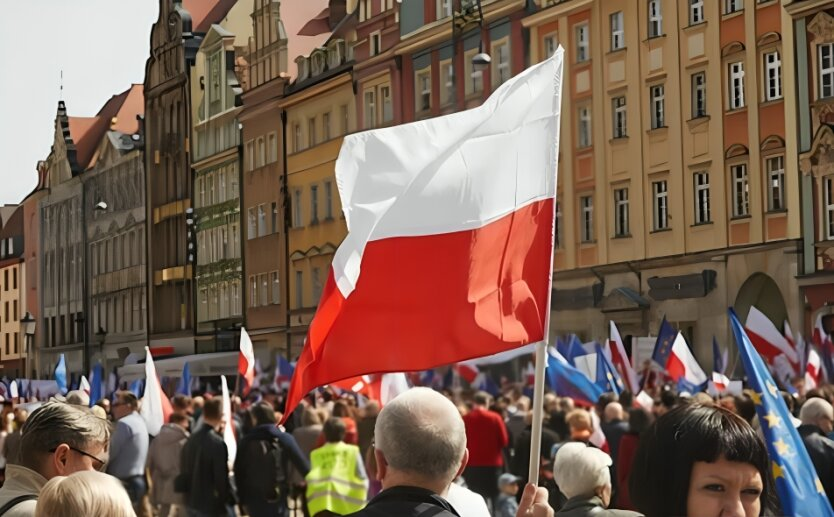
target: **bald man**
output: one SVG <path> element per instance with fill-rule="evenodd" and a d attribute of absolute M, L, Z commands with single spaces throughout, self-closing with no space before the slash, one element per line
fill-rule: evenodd
<path fill-rule="evenodd" d="M 354 517 L 412 516 L 427 515 L 446 517 L 460 515 L 445 498 L 452 482 L 465 468 L 468 458 L 464 423 L 455 405 L 439 393 L 427 388 L 414 388 L 396 397 L 383 408 L 377 419 L 374 431 L 375 448 L 374 453 L 377 464 L 377 479 L 381 482 L 383 490 L 362 510 L 350 515 Z M 517 517 L 553 516 L 553 510 L 546 505 L 547 491 L 530 486 L 526 487 Z"/>

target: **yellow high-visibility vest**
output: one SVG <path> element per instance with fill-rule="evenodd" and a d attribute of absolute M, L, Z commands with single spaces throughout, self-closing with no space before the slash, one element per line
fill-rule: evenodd
<path fill-rule="evenodd" d="M 307 487 L 306 491 L 309 514 L 314 516 L 319 512 L 326 510 L 342 515 L 348 514 L 362 509 L 365 505 L 367 493 L 367 480 L 361 478 L 356 475 L 357 458 L 359 457 L 358 446 L 337 442 L 339 443 L 329 443 L 311 452 L 311 469 L 306 477 Z"/>

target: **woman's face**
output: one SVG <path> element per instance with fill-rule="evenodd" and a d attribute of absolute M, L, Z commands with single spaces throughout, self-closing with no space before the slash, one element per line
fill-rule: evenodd
<path fill-rule="evenodd" d="M 715 517 L 756 517 L 760 514 L 763 480 L 758 470 L 751 464 L 725 460 L 723 457 L 714 462 L 695 462 L 692 469 L 687 502 L 687 516 Z"/>

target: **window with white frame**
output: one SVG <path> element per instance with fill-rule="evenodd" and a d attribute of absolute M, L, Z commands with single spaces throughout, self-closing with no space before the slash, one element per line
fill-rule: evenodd
<path fill-rule="evenodd" d="M 591 112 L 590 107 L 584 106 L 579 108 L 578 113 L 578 148 L 585 148 L 591 146 L 592 141 L 591 136 Z"/>
<path fill-rule="evenodd" d="M 765 164 L 766 163 L 768 208 L 769 211 L 778 211 L 786 209 L 785 200 L 784 184 L 785 180 L 784 163 L 784 156 L 780 156 L 766 157 Z"/>
<path fill-rule="evenodd" d="M 317 224 L 319 219 L 318 218 L 318 185 L 312 185 L 310 190 L 311 194 L 311 224 Z"/>
<path fill-rule="evenodd" d="M 359 5 L 359 21 L 361 22 L 368 19 L 372 17 L 372 0 L 360 0 Z"/>
<path fill-rule="evenodd" d="M 505 41 L 505 42 L 498 44 L 493 47 L 493 54 L 494 58 L 493 87 L 496 87 L 508 80 L 511 74 L 510 67 L 510 50 L 509 43 Z"/>
<path fill-rule="evenodd" d="M 729 100 L 729 110 L 738 109 L 745 106 L 744 95 L 744 70 L 742 62 L 729 63 L 729 82 L 728 86 Z"/>
<path fill-rule="evenodd" d="M 620 188 L 614 190 L 615 236 L 620 237 L 629 235 L 629 209 L 628 188 Z"/>
<path fill-rule="evenodd" d="M 423 112 L 428 111 L 431 107 L 431 76 L 429 70 L 425 69 L 417 72 L 416 77 L 416 112 Z"/>
<path fill-rule="evenodd" d="M 248 240 L 257 237 L 257 224 L 256 209 L 253 207 L 249 207 L 247 213 L 248 217 L 247 236 Z"/>
<path fill-rule="evenodd" d="M 655 85 L 650 88 L 651 125 L 652 129 L 660 128 L 665 126 L 665 94 L 664 85 Z"/>
<path fill-rule="evenodd" d="M 440 95 L 440 105 L 446 105 L 454 100 L 454 66 L 451 61 L 445 61 L 440 63 L 440 74 L 441 88 L 439 93 Z"/>
<path fill-rule="evenodd" d="M 592 196 L 580 196 L 581 219 L 580 217 L 581 225 L 581 241 L 585 243 L 593 242 L 594 238 L 593 225 L 593 200 Z"/>
<path fill-rule="evenodd" d="M 436 19 L 439 20 L 453 16 L 452 15 L 452 0 L 437 0 L 436 7 Z"/>
<path fill-rule="evenodd" d="M 656 181 L 652 183 L 653 203 L 653 231 L 669 229 L 668 219 L 668 184 L 666 180 Z"/>
<path fill-rule="evenodd" d="M 368 129 L 376 127 L 376 122 L 377 118 L 376 113 L 376 107 L 375 88 L 370 88 L 364 91 L 364 120 L 365 128 Z"/>
<path fill-rule="evenodd" d="M 274 271 L 270 273 L 271 277 L 271 304 L 280 304 L 280 282 L 279 275 L 278 271 Z"/>
<path fill-rule="evenodd" d="M 610 15 L 611 49 L 612 51 L 621 49 L 625 47 L 624 28 L 624 15 L 621 10 Z"/>
<path fill-rule="evenodd" d="M 266 306 L 269 302 L 270 289 L 269 288 L 269 279 L 268 274 L 264 273 L 258 275 L 258 300 L 260 306 Z"/>
<path fill-rule="evenodd" d="M 691 76 L 692 115 L 692 119 L 707 116 L 706 90 L 706 79 L 705 72 L 699 72 Z"/>
<path fill-rule="evenodd" d="M 382 122 L 385 123 L 391 122 L 393 119 L 393 107 L 391 93 L 391 87 L 388 85 L 382 85 L 379 90 L 380 94 L 379 94 L 382 105 Z"/>
<path fill-rule="evenodd" d="M 782 74 L 780 55 L 778 49 L 764 54 L 764 73 L 765 99 L 769 101 L 782 98 L 782 83 L 781 72 Z"/>
<path fill-rule="evenodd" d="M 820 85 L 819 97 L 822 98 L 834 97 L 834 43 L 826 43 L 818 45 Z"/>
<path fill-rule="evenodd" d="M 589 27 L 587 23 L 582 23 L 575 26 L 576 54 L 576 62 L 582 62 L 586 61 L 590 58 L 589 51 Z"/>
<path fill-rule="evenodd" d="M 268 136 L 268 163 L 273 163 L 277 161 L 278 157 L 278 150 L 277 133 L 271 132 Z"/>
<path fill-rule="evenodd" d="M 730 173 L 732 185 L 733 213 L 733 217 L 741 217 L 749 215 L 749 184 L 746 164 L 738 164 L 730 167 Z"/>
<path fill-rule="evenodd" d="M 296 122 L 297 123 L 293 123 L 293 152 L 298 152 L 303 149 L 302 136 L 302 129 L 300 124 Z"/>
<path fill-rule="evenodd" d="M 204 179 L 205 178 L 201 177 L 196 180 L 197 185 L 198 197 L 197 209 L 206 206 L 205 203 L 206 202 L 205 197 L 205 184 Z"/>
<path fill-rule="evenodd" d="M 296 271 L 295 278 L 296 276 L 295 295 L 295 302 L 296 308 L 300 308 L 304 306 L 303 287 L 303 271 Z"/>
<path fill-rule="evenodd" d="M 733 13 L 739 11 L 743 9 L 743 0 L 724 0 L 724 13 L 727 14 Z"/>
<path fill-rule="evenodd" d="M 259 204 L 257 207 L 257 217 L 258 233 L 258 237 L 261 237 L 267 235 L 266 212 L 266 204 Z"/>
<path fill-rule="evenodd" d="M 558 40 L 556 34 L 551 34 L 544 37 L 543 41 L 544 45 L 544 57 L 547 58 L 551 57 L 554 54 L 558 47 Z"/>
<path fill-rule="evenodd" d="M 622 138 L 627 136 L 626 117 L 626 99 L 624 95 L 619 97 L 615 97 L 612 101 L 613 119 L 612 117 L 613 129 L 613 138 Z"/>
<path fill-rule="evenodd" d="M 690 25 L 698 24 L 704 22 L 704 0 L 689 0 L 689 21 Z"/>
<path fill-rule="evenodd" d="M 656 37 L 663 34 L 662 25 L 662 15 L 661 0 L 649 0 L 648 5 L 648 33 L 649 37 Z"/>
<path fill-rule="evenodd" d="M 250 171 L 254 170 L 254 161 L 255 157 L 254 146 L 254 141 L 249 140 L 246 144 L 246 156 L 247 170 Z"/>
<path fill-rule="evenodd" d="M 293 227 L 300 227 L 303 225 L 302 220 L 303 222 L 302 215 L 303 215 L 302 208 L 302 193 L 300 189 L 293 191 L 292 210 L 292 219 Z"/>
<path fill-rule="evenodd" d="M 260 167 L 266 164 L 266 146 L 264 137 L 259 137 L 257 140 L 258 152 L 257 167 Z"/>
<path fill-rule="evenodd" d="M 711 222 L 710 207 L 710 195 L 709 174 L 706 172 L 697 172 L 694 174 L 695 208 L 695 224 L 701 224 Z"/>
<path fill-rule="evenodd" d="M 316 117 L 312 117 L 308 119 L 308 147 L 313 147 L 317 145 L 316 132 L 317 134 L 316 127 Z"/>
<path fill-rule="evenodd" d="M 826 226 L 825 235 L 826 240 L 834 240 L 834 176 L 828 176 L 823 178 L 824 196 L 824 205 Z"/>
<path fill-rule="evenodd" d="M 322 114 L 322 142 L 327 141 L 331 139 L 331 131 L 330 112 L 326 112 Z"/>
<path fill-rule="evenodd" d="M 375 56 L 381 52 L 381 33 L 378 31 L 369 34 L 369 56 Z"/>
<path fill-rule="evenodd" d="M 250 296 L 249 307 L 258 307 L 258 285 L 256 276 L 252 275 L 249 277 L 250 289 Z"/>

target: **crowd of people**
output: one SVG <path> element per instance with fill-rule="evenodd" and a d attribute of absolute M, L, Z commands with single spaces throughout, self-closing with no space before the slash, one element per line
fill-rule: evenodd
<path fill-rule="evenodd" d="M 281 427 L 282 393 L 273 388 L 232 399 L 232 418 L 226 422 L 221 396 L 173 396 L 173 414 L 154 438 L 139 412 L 140 400 L 130 391 L 121 391 L 89 408 L 89 398 L 80 391 L 38 405 L 5 403 L 0 434 L 0 466 L 5 465 L 5 479 L 0 492 L 0 516 L 158 515 L 219 516 L 419 516 L 501 517 L 528 516 L 747 516 L 780 514 L 771 467 L 755 414 L 755 392 L 715 398 L 703 393 L 684 398 L 668 387 L 659 388 L 649 409 L 627 393 L 603 395 L 592 408 L 549 392 L 541 402 L 544 415 L 539 456 L 538 488 L 528 483 L 534 402 L 516 385 L 508 385 L 496 396 L 470 391 L 442 392 L 422 387 L 402 393 L 384 406 L 351 393 L 324 389 L 311 393 Z M 834 386 L 785 397 L 826 494 L 834 494 Z M 234 462 L 224 430 L 227 425 L 234 431 Z"/>

